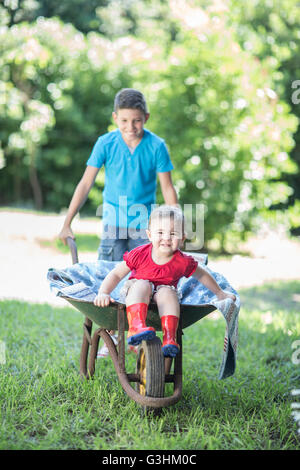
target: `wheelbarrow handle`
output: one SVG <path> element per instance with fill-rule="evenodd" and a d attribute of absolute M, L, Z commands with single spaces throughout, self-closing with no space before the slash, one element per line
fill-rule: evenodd
<path fill-rule="evenodd" d="M 74 264 L 78 263 L 78 254 L 77 247 L 76 243 L 74 239 L 70 237 L 67 237 L 67 243 L 69 247 L 71 252 L 72 262 Z"/>

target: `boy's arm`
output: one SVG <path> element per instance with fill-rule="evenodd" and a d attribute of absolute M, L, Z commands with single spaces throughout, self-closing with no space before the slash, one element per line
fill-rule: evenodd
<path fill-rule="evenodd" d="M 118 264 L 105 278 L 100 287 L 97 295 L 94 300 L 94 304 L 98 306 L 103 307 L 108 306 L 110 302 L 115 302 L 110 296 L 110 294 L 117 285 L 130 271 L 125 261 Z"/>
<path fill-rule="evenodd" d="M 85 171 L 73 194 L 65 220 L 61 231 L 58 236 L 62 241 L 65 245 L 67 237 L 75 238 L 71 229 L 71 224 L 73 219 L 80 209 L 86 200 L 90 190 L 93 185 L 99 169 L 91 166 L 87 166 Z"/>
<path fill-rule="evenodd" d="M 196 270 L 191 276 L 195 278 L 211 291 L 217 296 L 218 300 L 222 300 L 227 298 L 231 298 L 233 300 L 237 299 L 235 298 L 237 297 L 233 294 L 228 293 L 223 291 L 216 282 L 214 278 L 205 270 L 198 265 L 198 266 Z"/>
<path fill-rule="evenodd" d="M 164 172 L 158 173 L 161 189 L 164 200 L 167 205 L 177 205 L 178 201 L 176 191 L 173 185 L 172 179 L 171 177 L 171 173 L 170 171 L 168 172 Z"/>

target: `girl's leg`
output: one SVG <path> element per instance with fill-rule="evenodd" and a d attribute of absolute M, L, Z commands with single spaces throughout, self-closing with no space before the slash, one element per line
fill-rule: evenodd
<path fill-rule="evenodd" d="M 162 349 L 164 356 L 175 357 L 179 351 L 179 346 L 176 340 L 176 336 L 179 319 L 180 312 L 180 308 L 176 291 L 175 291 L 169 287 L 161 287 L 157 292 L 154 297 L 157 304 L 159 313 L 161 320 L 163 335 L 163 342 Z"/>
<path fill-rule="evenodd" d="M 133 280 L 132 283 L 129 288 L 126 297 L 126 306 L 128 306 L 137 303 L 144 303 L 149 304 L 152 293 L 152 290 L 150 282 L 146 280 Z"/>
<path fill-rule="evenodd" d="M 145 280 L 136 280 L 130 287 L 126 297 L 126 309 L 129 328 L 127 338 L 128 344 L 135 346 L 139 344 L 144 340 L 149 340 L 154 338 L 156 334 L 154 328 L 146 326 L 146 321 L 148 306 L 152 292 L 151 284 Z"/>

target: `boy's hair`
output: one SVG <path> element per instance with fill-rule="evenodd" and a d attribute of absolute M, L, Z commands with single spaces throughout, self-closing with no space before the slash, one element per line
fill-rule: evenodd
<path fill-rule="evenodd" d="M 183 237 L 184 235 L 184 215 L 182 211 L 179 207 L 168 205 L 161 205 L 153 210 L 150 215 L 148 225 L 148 229 L 150 230 L 151 223 L 153 220 L 160 219 L 167 217 L 168 217 L 175 222 L 175 221 L 179 221 L 181 223 L 182 235 Z"/>
<path fill-rule="evenodd" d="M 114 111 L 116 112 L 120 109 L 137 109 L 141 110 L 144 114 L 148 114 L 148 110 L 145 98 L 143 94 L 137 90 L 130 88 L 126 88 L 119 91 L 115 97 L 114 104 Z"/>

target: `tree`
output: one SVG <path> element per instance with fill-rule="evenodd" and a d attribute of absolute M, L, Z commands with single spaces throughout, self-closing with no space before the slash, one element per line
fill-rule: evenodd
<path fill-rule="evenodd" d="M 120 73 L 113 64 L 108 64 L 105 55 L 109 52 L 107 44 L 104 39 L 95 39 L 92 35 L 88 40 L 70 25 L 63 25 L 57 20 L 40 19 L 33 25 L 23 23 L 9 28 L 2 28 L 0 35 L 0 86 L 3 93 L 0 108 L 0 138 L 2 145 L 2 169 L 0 175 L 0 182 L 3 189 L 1 196 L 2 202 L 33 197 L 37 209 L 45 206 L 56 210 L 68 204 L 76 183 L 82 174 L 86 160 L 98 135 L 105 132 L 109 124 L 112 109 L 113 97 L 117 90 L 128 83 L 126 73 L 120 66 Z M 92 52 L 98 50 L 97 54 Z"/>
<path fill-rule="evenodd" d="M 300 120 L 299 90 L 300 66 L 299 58 L 300 54 L 300 39 L 299 32 L 300 12 L 298 0 L 277 0 L 267 1 L 256 0 L 245 4 L 234 0 L 230 0 L 226 2 L 228 6 L 228 24 L 234 28 L 236 37 L 242 49 L 248 51 L 263 63 L 272 64 L 274 81 L 272 86 L 280 98 L 289 105 L 290 110 Z M 286 183 L 291 189 L 287 198 L 274 204 L 271 209 L 283 209 L 287 211 L 291 228 L 294 233 L 300 234 L 300 127 L 296 126 L 293 137 L 295 144 L 288 154 L 294 163 L 295 171 L 291 172 L 283 172 L 275 177 L 279 182 Z"/>
<path fill-rule="evenodd" d="M 144 90 L 152 115 L 146 126 L 167 140 L 175 166 L 173 177 L 182 204 L 203 204 L 205 208 L 205 241 L 217 238 L 222 246 L 235 235 L 240 239 L 256 226 L 259 216 L 266 216 L 272 208 L 281 208 L 291 199 L 293 190 L 289 180 L 297 170 L 296 162 L 289 157 L 294 145 L 293 135 L 298 123 L 283 95 L 281 63 L 285 48 L 277 56 L 254 53 L 253 48 L 243 45 L 242 37 L 263 47 L 259 35 L 239 19 L 240 7 L 229 9 L 227 1 L 203 2 L 204 8 L 193 0 L 147 1 L 148 11 L 140 10 L 141 2 L 122 2 L 119 15 L 113 15 L 110 6 L 117 5 L 117 0 L 112 0 L 105 9 L 96 10 L 100 20 L 110 19 L 106 24 L 117 25 L 120 17 L 125 18 L 123 36 L 118 35 L 118 28 L 109 28 L 111 39 L 95 32 L 84 34 L 57 19 L 38 18 L 31 23 L 24 23 L 0 29 L 0 87 L 2 94 L 0 105 L 0 137 L 2 148 L 0 155 L 0 183 L 4 190 L 1 196 L 1 202 L 34 197 L 37 205 L 57 210 L 66 206 L 83 171 L 86 160 L 97 137 L 111 128 L 112 103 L 116 92 L 125 85 Z M 100 201 L 98 189 L 92 189 L 87 206 L 95 210 Z M 104 183 L 101 171 L 96 183 L 101 190 Z M 297 220 L 297 205 L 289 217 Z M 2 8 L 0 17 L 6 25 L 9 17 L 4 18 Z M 237 23 L 242 25 L 239 32 Z"/>
<path fill-rule="evenodd" d="M 148 95 L 152 97 L 151 113 L 158 118 L 150 125 L 167 139 L 175 164 L 174 178 L 182 203 L 203 203 L 205 207 L 205 237 L 207 241 L 217 236 L 224 248 L 227 234 L 243 237 L 255 227 L 257 214 L 265 214 L 272 205 L 286 202 L 291 190 L 287 183 L 280 179 L 283 173 L 292 173 L 297 170 L 288 155 L 294 144 L 292 135 L 298 124 L 287 106 L 274 91 L 273 74 L 276 69 L 271 63 L 262 63 L 250 53 L 242 50 L 235 38 L 234 32 L 225 23 L 223 14 L 208 13 L 188 2 L 182 2 L 182 10 L 178 10 L 178 1 L 174 12 L 181 20 L 181 41 L 173 45 L 167 60 L 154 68 L 160 72 L 150 71 L 151 82 L 148 86 Z M 144 84 L 147 79 L 147 71 L 139 81 Z"/>
<path fill-rule="evenodd" d="M 6 17 L 6 23 L 8 27 L 25 22 L 33 22 L 40 17 L 49 18 L 58 17 L 62 22 L 72 24 L 75 28 L 84 33 L 92 31 L 100 31 L 101 21 L 97 15 L 97 9 L 108 4 L 110 0 L 89 0 L 88 2 L 84 0 L 74 0 L 67 2 L 62 2 L 59 0 L 6 0 L 0 8 L 2 9 L 2 15 Z"/>

